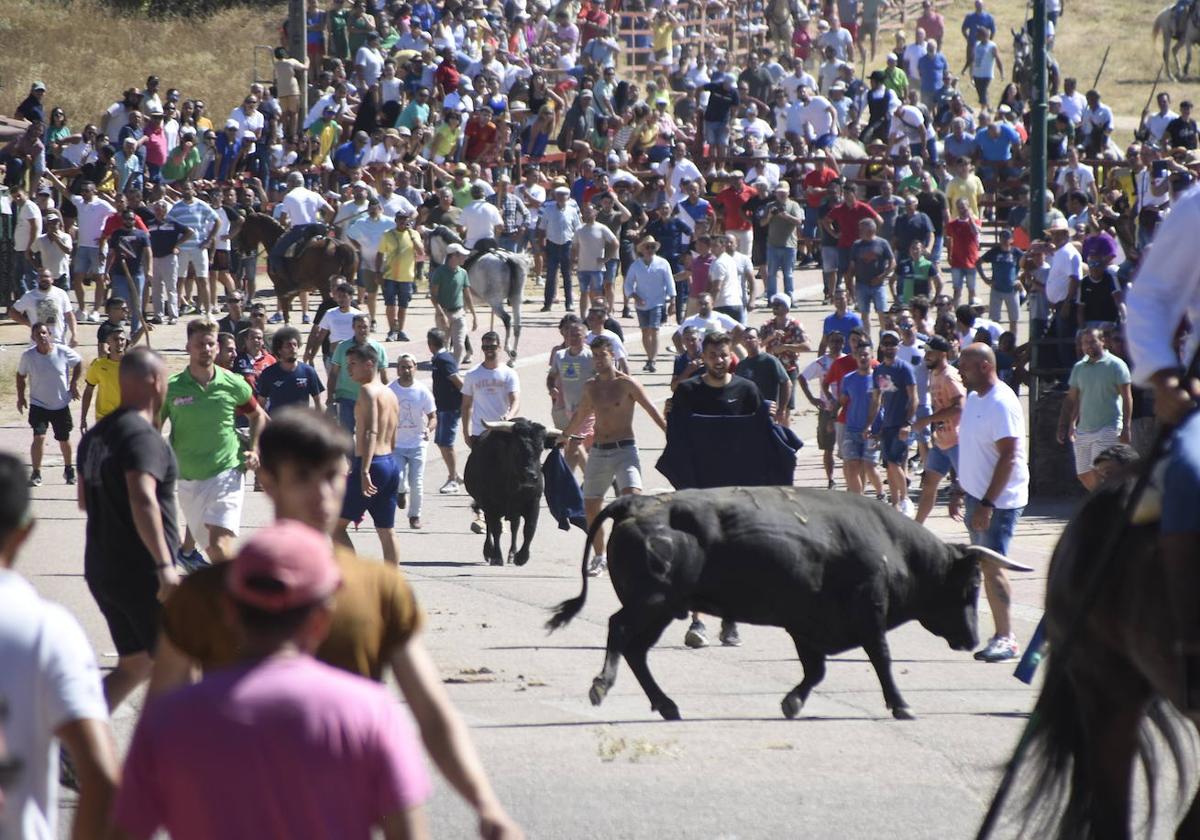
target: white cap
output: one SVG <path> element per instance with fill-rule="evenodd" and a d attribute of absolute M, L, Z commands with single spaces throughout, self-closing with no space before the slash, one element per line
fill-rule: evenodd
<path fill-rule="evenodd" d="M 446 252 L 448 255 L 455 254 L 467 256 L 471 253 L 467 248 L 457 243 L 452 243 L 447 247 Z"/>

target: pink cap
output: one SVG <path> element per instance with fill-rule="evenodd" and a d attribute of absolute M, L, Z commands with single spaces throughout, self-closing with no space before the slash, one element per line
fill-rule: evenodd
<path fill-rule="evenodd" d="M 233 560 L 228 582 L 229 592 L 236 601 L 267 611 L 279 612 L 317 602 L 335 592 L 341 581 L 341 573 L 334 559 L 330 541 L 327 536 L 301 523 L 293 521 L 279 521 L 256 534 L 243 545 Z"/>

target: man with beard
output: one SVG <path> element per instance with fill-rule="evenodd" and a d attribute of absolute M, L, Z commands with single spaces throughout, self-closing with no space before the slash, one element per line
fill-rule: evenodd
<path fill-rule="evenodd" d="M 279 329 L 273 334 L 271 343 L 272 353 L 277 361 L 262 371 L 257 380 L 258 393 L 265 402 L 268 415 L 273 414 L 284 407 L 294 405 L 308 405 L 310 400 L 319 411 L 322 407 L 322 394 L 325 389 L 315 369 L 299 360 L 300 333 L 296 328 L 288 326 Z"/>

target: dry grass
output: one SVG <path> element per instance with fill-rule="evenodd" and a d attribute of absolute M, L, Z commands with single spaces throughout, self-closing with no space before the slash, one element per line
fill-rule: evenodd
<path fill-rule="evenodd" d="M 254 46 L 278 44 L 280 23 L 286 15 L 286 3 L 270 11 L 233 8 L 203 20 L 152 21 L 115 15 L 95 0 L 0 0 L 0 110 L 9 115 L 37 79 L 48 85 L 47 108 L 58 104 L 67 112 L 69 125 L 78 132 L 88 121 L 93 121 L 130 86 L 143 86 L 148 75 L 159 75 L 163 89 L 178 87 L 185 98 L 204 97 L 210 118 L 221 121 L 239 102 L 253 76 Z M 259 74 L 271 75 L 269 56 L 259 58 Z"/>

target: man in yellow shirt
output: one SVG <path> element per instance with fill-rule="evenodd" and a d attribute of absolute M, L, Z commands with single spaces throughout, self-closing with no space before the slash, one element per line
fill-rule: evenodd
<path fill-rule="evenodd" d="M 971 210 L 971 215 L 981 219 L 979 201 L 984 193 L 984 186 L 981 180 L 974 174 L 971 162 L 966 159 L 959 159 L 951 168 L 952 176 L 945 189 L 948 206 L 955 207 L 958 199 L 966 199 Z"/>
<path fill-rule="evenodd" d="M 407 309 L 415 291 L 415 267 L 417 259 L 425 257 L 420 236 L 412 230 L 413 216 L 407 208 L 398 211 L 395 217 L 396 227 L 381 237 L 374 270 L 383 276 L 383 294 L 389 331 L 386 341 L 409 341 L 404 331 Z"/>
<path fill-rule="evenodd" d="M 118 407 L 121 401 L 121 391 L 119 381 L 119 367 L 128 345 L 128 337 L 123 329 L 117 329 L 109 334 L 105 342 L 106 354 L 97 358 L 91 362 L 85 375 L 86 388 L 82 396 L 80 431 L 84 434 L 88 428 L 88 415 L 94 394 L 96 394 L 95 419 L 98 421 Z"/>

